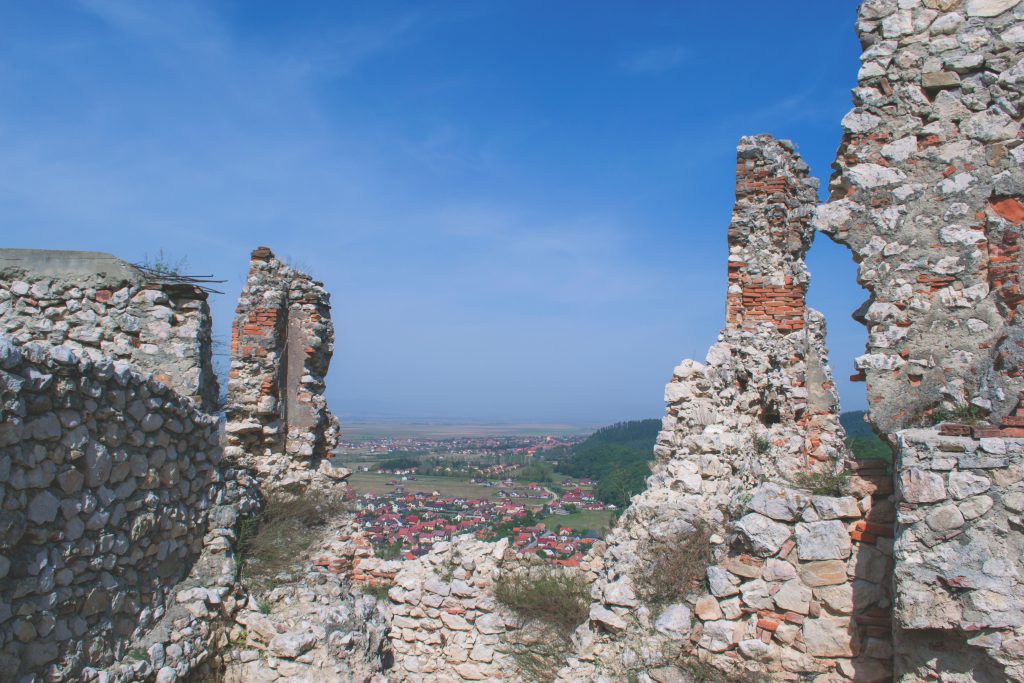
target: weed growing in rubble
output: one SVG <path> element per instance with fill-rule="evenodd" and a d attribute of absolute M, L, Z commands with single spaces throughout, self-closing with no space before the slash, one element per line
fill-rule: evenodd
<path fill-rule="evenodd" d="M 344 510 L 344 501 L 337 499 L 292 498 L 277 496 L 270 496 L 261 514 L 242 521 L 239 528 L 236 562 L 241 566 L 244 579 L 266 585 L 273 577 L 301 559 L 302 554 L 317 537 L 320 529 Z"/>
<path fill-rule="evenodd" d="M 692 531 L 681 530 L 666 537 L 652 538 L 643 544 L 640 556 L 646 559 L 647 565 L 643 574 L 646 579 L 641 590 L 642 597 L 649 602 L 660 604 L 678 602 L 702 580 L 712 559 L 711 531 L 705 523 L 697 520 Z"/>
<path fill-rule="evenodd" d="M 759 455 L 763 455 L 769 452 L 773 442 L 767 437 L 758 434 L 752 435 L 752 444 L 756 453 Z"/>
<path fill-rule="evenodd" d="M 526 621 L 538 621 L 565 633 L 570 633 L 586 619 L 590 600 L 588 587 L 579 574 L 551 569 L 540 573 L 521 574 L 505 573 L 495 582 L 495 598 Z"/>
<path fill-rule="evenodd" d="M 380 601 L 386 602 L 389 600 L 388 593 L 395 583 L 387 582 L 382 583 L 365 584 L 360 587 L 361 592 L 374 597 Z"/>
<path fill-rule="evenodd" d="M 793 483 L 797 486 L 818 495 L 833 496 L 842 496 L 847 494 L 850 488 L 851 473 L 847 470 L 833 467 L 829 467 L 823 470 L 797 473 L 793 478 Z"/>
<path fill-rule="evenodd" d="M 590 600 L 589 588 L 580 574 L 548 569 L 540 573 L 503 573 L 495 583 L 495 598 L 503 605 L 519 616 L 523 622 L 513 649 L 513 654 L 520 672 L 528 679 L 538 681 L 551 681 L 562 666 L 571 645 L 571 635 L 574 629 L 586 619 Z"/>
<path fill-rule="evenodd" d="M 957 403 L 952 409 L 946 410 L 936 410 L 932 412 L 931 417 L 934 424 L 939 424 L 943 422 L 953 422 L 971 425 L 977 424 L 985 419 L 985 413 L 978 407 L 969 403 Z"/>

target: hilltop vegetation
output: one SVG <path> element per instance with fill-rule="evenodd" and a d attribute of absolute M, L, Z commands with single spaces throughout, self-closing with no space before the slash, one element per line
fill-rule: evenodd
<path fill-rule="evenodd" d="M 646 477 L 650 474 L 649 462 L 653 460 L 653 447 L 662 422 L 657 419 L 617 423 L 598 430 L 580 444 L 568 449 L 560 449 L 558 453 L 552 452 L 551 457 L 559 458 L 558 471 L 574 477 L 585 477 L 597 481 L 596 496 L 604 502 L 622 506 L 627 505 L 630 497 L 644 489 Z"/>
<path fill-rule="evenodd" d="M 846 444 L 858 459 L 878 458 L 890 460 L 892 455 L 890 447 L 880 438 L 876 435 L 867 421 L 865 411 L 849 411 L 840 414 L 840 421 L 847 434 Z"/>

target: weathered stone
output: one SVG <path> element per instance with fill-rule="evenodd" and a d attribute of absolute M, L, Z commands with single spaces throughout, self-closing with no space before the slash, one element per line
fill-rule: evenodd
<path fill-rule="evenodd" d="M 822 616 L 814 619 L 808 619 L 804 625 L 804 639 L 808 654 L 821 657 L 848 657 L 854 655 L 857 636 L 856 630 L 851 627 L 851 620 L 847 617 L 832 617 Z"/>
<path fill-rule="evenodd" d="M 801 581 L 808 586 L 814 587 L 840 584 L 846 582 L 847 578 L 846 563 L 839 560 L 826 560 L 801 564 L 798 570 Z"/>
<path fill-rule="evenodd" d="M 861 514 L 855 498 L 848 496 L 842 497 L 820 496 L 813 496 L 812 501 L 814 508 L 822 520 L 860 518 Z"/>
<path fill-rule="evenodd" d="M 295 659 L 313 647 L 316 642 L 316 638 L 312 633 L 306 632 L 291 631 L 279 634 L 273 637 L 268 644 L 268 650 L 276 656 L 291 659 Z"/>
<path fill-rule="evenodd" d="M 592 604 L 590 610 L 589 617 L 591 621 L 599 624 L 614 631 L 620 631 L 626 628 L 626 623 L 624 619 L 616 614 L 612 611 L 597 604 Z"/>
<path fill-rule="evenodd" d="M 60 503 L 59 499 L 48 491 L 42 491 L 34 496 L 29 504 L 28 511 L 28 519 L 37 524 L 44 524 L 52 522 L 55 520 L 60 507 Z"/>
<path fill-rule="evenodd" d="M 972 17 L 993 17 L 1001 14 L 1018 5 L 1021 0 L 966 0 L 965 8 L 967 16 Z"/>
<path fill-rule="evenodd" d="M 799 492 L 771 483 L 759 484 L 747 505 L 750 510 L 779 521 L 792 521 L 796 520 L 802 508 L 807 502 L 806 498 Z"/>
<path fill-rule="evenodd" d="M 800 523 L 796 525 L 797 552 L 800 560 L 821 560 L 844 559 L 850 555 L 852 547 L 850 536 L 844 524 L 837 520 L 806 523 Z"/>
<path fill-rule="evenodd" d="M 740 519 L 736 524 L 736 529 L 749 541 L 752 551 L 763 556 L 770 556 L 778 552 L 782 545 L 791 536 L 791 529 L 785 525 L 774 521 L 759 513 L 749 513 Z"/>
<path fill-rule="evenodd" d="M 710 652 L 721 652 L 731 647 L 738 642 L 737 631 L 741 626 L 736 622 L 725 620 L 704 622 L 699 645 Z"/>
<path fill-rule="evenodd" d="M 812 596 L 811 589 L 807 587 L 798 579 L 793 579 L 784 583 L 780 589 L 772 596 L 779 610 L 795 612 L 801 614 L 808 614 L 809 604 Z"/>
<path fill-rule="evenodd" d="M 711 596 L 703 596 L 696 601 L 694 611 L 697 617 L 704 621 L 722 619 L 722 611 L 717 600 Z"/>
<path fill-rule="evenodd" d="M 913 468 L 900 473 L 899 477 L 900 491 L 903 499 L 911 503 L 931 503 L 946 499 L 946 492 L 945 483 L 941 475 L 921 469 Z"/>
<path fill-rule="evenodd" d="M 628 607 L 633 607 L 637 605 L 638 601 L 635 593 L 627 580 L 623 579 L 609 584 L 604 588 L 604 600 L 606 604 Z"/>
<path fill-rule="evenodd" d="M 936 508 L 926 516 L 926 521 L 929 527 L 938 532 L 944 532 L 959 528 L 964 524 L 964 516 L 955 505 L 944 505 Z"/>
<path fill-rule="evenodd" d="M 948 477 L 948 488 L 949 492 L 955 499 L 959 500 L 988 491 L 991 486 L 991 480 L 987 477 L 978 475 L 968 472 L 951 472 Z"/>
<path fill-rule="evenodd" d="M 655 622 L 655 630 L 668 637 L 675 640 L 681 640 L 689 634 L 691 623 L 691 610 L 684 604 L 676 603 L 668 606 L 663 610 Z"/>

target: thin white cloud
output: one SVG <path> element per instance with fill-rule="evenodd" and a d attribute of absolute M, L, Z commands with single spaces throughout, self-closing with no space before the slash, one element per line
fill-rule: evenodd
<path fill-rule="evenodd" d="M 632 74 L 657 74 L 675 69 L 685 64 L 688 52 L 684 45 L 674 44 L 651 47 L 632 53 L 621 58 L 617 63 L 617 68 L 620 72 Z"/>

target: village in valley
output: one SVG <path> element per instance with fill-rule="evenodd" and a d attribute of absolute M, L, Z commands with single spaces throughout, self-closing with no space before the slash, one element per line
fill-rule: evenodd
<path fill-rule="evenodd" d="M 509 537 L 511 546 L 523 554 L 534 554 L 557 566 L 577 566 L 591 545 L 608 531 L 618 507 L 598 500 L 594 479 L 560 476 L 550 463 L 537 456 L 551 449 L 573 447 L 581 438 L 545 436 L 491 436 L 444 438 L 381 438 L 342 442 L 337 458 L 355 471 L 351 480 L 355 494 L 357 523 L 377 549 L 377 555 L 412 559 L 427 554 L 435 544 L 469 533 L 484 541 Z"/>

